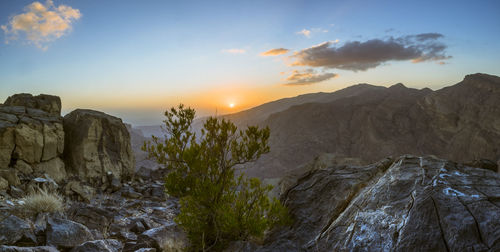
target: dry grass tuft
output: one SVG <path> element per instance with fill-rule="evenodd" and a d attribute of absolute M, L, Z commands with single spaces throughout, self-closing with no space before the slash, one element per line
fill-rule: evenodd
<path fill-rule="evenodd" d="M 33 215 L 40 213 L 47 213 L 62 212 L 64 206 L 62 197 L 56 193 L 52 193 L 42 189 L 37 192 L 32 193 L 26 196 L 19 201 L 18 210 L 26 214 Z"/>

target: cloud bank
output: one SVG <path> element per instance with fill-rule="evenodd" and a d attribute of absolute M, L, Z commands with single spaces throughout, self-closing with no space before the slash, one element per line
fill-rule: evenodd
<path fill-rule="evenodd" d="M 54 41 L 62 36 L 72 29 L 72 23 L 81 17 L 80 11 L 66 5 L 55 6 L 51 0 L 47 0 L 45 4 L 38 2 L 34 2 L 24 8 L 25 12 L 14 16 L 10 18 L 8 24 L 0 26 L 6 36 L 6 43 L 20 39 L 24 39 L 29 43 L 43 49 L 47 49 L 47 43 Z"/>
<path fill-rule="evenodd" d="M 289 52 L 289 50 L 284 48 L 275 48 L 277 49 L 272 49 L 267 51 L 260 54 L 262 56 L 275 56 L 285 54 Z"/>
<path fill-rule="evenodd" d="M 290 76 L 289 76 L 284 80 L 288 82 L 284 85 L 290 86 L 301 85 L 309 85 L 324 81 L 333 78 L 338 77 L 338 74 L 330 73 L 318 73 L 311 69 L 304 70 L 306 71 L 293 70 Z"/>
<path fill-rule="evenodd" d="M 387 39 L 374 39 L 363 42 L 357 41 L 348 42 L 341 46 L 336 46 L 334 42 L 329 41 L 312 47 L 301 50 L 290 57 L 292 66 L 302 66 L 332 68 L 355 71 L 365 71 L 371 68 L 374 68 L 388 61 L 401 61 L 410 60 L 415 63 L 430 61 L 442 62 L 447 59 L 452 58 L 445 53 L 447 46 L 438 40 L 444 36 L 438 33 L 424 33 L 422 34 L 412 35 L 395 38 L 391 37 Z"/>

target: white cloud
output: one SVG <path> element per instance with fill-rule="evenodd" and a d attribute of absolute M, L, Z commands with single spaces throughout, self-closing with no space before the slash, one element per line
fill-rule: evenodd
<path fill-rule="evenodd" d="M 10 18 L 8 24 L 0 26 L 6 36 L 6 43 L 20 39 L 24 39 L 29 43 L 34 45 L 42 49 L 47 49 L 47 44 L 61 37 L 72 29 L 72 23 L 80 18 L 81 14 L 79 10 L 66 5 L 55 6 L 52 0 L 48 0 L 43 4 L 36 1 L 32 3 L 24 8 L 25 12 L 14 16 Z"/>
<path fill-rule="evenodd" d="M 300 31 L 295 34 L 303 35 L 308 38 L 310 37 L 311 31 L 306 29 L 304 29 Z"/>
<path fill-rule="evenodd" d="M 310 38 L 313 34 L 322 33 L 328 33 L 328 31 L 327 29 L 319 28 L 313 28 L 309 29 L 304 29 L 298 32 L 296 32 L 296 34 L 306 36 L 304 37 Z"/>
<path fill-rule="evenodd" d="M 246 50 L 245 49 L 241 49 L 234 48 L 230 49 L 223 49 L 222 51 L 223 53 L 238 54 L 245 54 L 246 52 Z"/>

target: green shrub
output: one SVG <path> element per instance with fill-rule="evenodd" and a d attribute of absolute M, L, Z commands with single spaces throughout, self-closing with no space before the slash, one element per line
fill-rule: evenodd
<path fill-rule="evenodd" d="M 256 160 L 263 154 L 269 152 L 268 142 L 270 131 L 267 127 L 262 129 L 252 126 L 243 131 L 238 131 L 236 126 L 228 120 L 210 117 L 205 122 L 199 139 L 192 131 L 191 126 L 196 112 L 190 108 L 185 108 L 182 104 L 177 108 L 173 108 L 165 112 L 166 120 L 164 121 L 166 134 L 163 139 L 153 136 L 153 141 L 144 143 L 143 150 L 148 152 L 150 158 L 156 159 L 158 163 L 165 165 L 169 172 L 165 179 L 165 187 L 168 194 L 180 198 L 181 212 L 176 218 L 177 223 L 185 230 L 190 240 L 190 249 L 194 251 L 207 250 L 223 250 L 231 241 L 263 238 L 265 231 L 270 229 L 276 225 L 287 224 L 289 220 L 287 209 L 276 199 L 270 200 L 267 195 L 273 186 L 263 186 L 258 178 L 247 179 L 244 175 L 235 176 L 235 166 Z"/>

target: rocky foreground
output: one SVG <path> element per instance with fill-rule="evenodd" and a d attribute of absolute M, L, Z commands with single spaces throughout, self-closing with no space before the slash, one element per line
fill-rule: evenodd
<path fill-rule="evenodd" d="M 275 230 L 270 234 L 263 245 L 248 243 L 238 243 L 231 249 L 245 251 L 500 251 L 500 174 L 489 169 L 497 169 L 488 162 L 478 162 L 474 167 L 432 157 L 403 156 L 394 159 L 387 158 L 373 164 L 365 166 L 342 164 L 331 158 L 320 157 L 309 168 L 302 176 L 288 178 L 288 185 L 280 198 L 289 209 L 295 221 L 291 227 Z"/>
<path fill-rule="evenodd" d="M 29 94 L 20 94 L 9 97 L 0 108 L 0 251 L 152 251 L 179 250 L 186 246 L 185 237 L 173 221 L 173 217 L 178 213 L 177 199 L 166 199 L 161 173 L 142 172 L 136 176 L 134 156 L 132 152 L 129 132 L 121 119 L 96 111 L 78 109 L 61 118 L 61 102 L 59 97 L 47 95 L 33 96 Z M 60 195 L 64 204 L 63 208 L 54 213 L 39 212 L 26 213 L 25 197 L 41 190 Z"/>
<path fill-rule="evenodd" d="M 130 135 L 120 119 L 97 111 L 87 110 L 75 110 L 64 117 L 60 117 L 60 99 L 54 96 L 21 94 L 10 97 L 0 108 L 0 251 L 182 251 L 187 245 L 186 236 L 173 220 L 179 210 L 178 201 L 164 194 L 162 170 L 135 170 Z M 281 200 L 289 209 L 294 221 L 291 226 L 270 231 L 265 240 L 259 243 L 244 241 L 233 243 L 228 251 L 469 251 L 500 251 L 500 176 L 496 162 L 485 160 L 478 160 L 464 164 L 428 156 L 404 156 L 384 159 L 369 165 L 355 158 L 341 158 L 334 154 L 323 154 L 309 164 L 294 170 L 279 183 Z M 59 211 L 27 214 L 25 197 L 41 189 L 61 195 L 64 205 Z"/>

